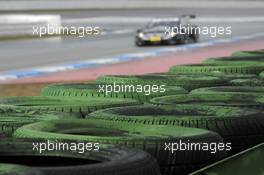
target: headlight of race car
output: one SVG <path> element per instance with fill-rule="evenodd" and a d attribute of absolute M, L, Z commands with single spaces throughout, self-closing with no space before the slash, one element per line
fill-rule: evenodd
<path fill-rule="evenodd" d="M 144 38 L 145 37 L 144 33 L 140 32 L 139 34 L 138 32 L 138 36 L 141 38 Z"/>

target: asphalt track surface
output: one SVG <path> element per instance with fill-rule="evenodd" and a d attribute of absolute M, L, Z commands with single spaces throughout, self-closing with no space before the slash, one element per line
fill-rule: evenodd
<path fill-rule="evenodd" d="M 85 60 L 89 60 L 103 58 L 129 53 L 134 53 L 147 51 L 153 49 L 153 47 L 145 47 L 139 48 L 134 45 L 134 31 L 145 23 L 145 20 L 156 17 L 172 17 L 184 14 L 196 14 L 198 18 L 203 19 L 198 26 L 232 26 L 232 37 L 244 35 L 249 35 L 253 33 L 259 33 L 264 31 L 264 23 L 262 18 L 264 18 L 263 9 L 243 9 L 193 9 L 187 8 L 185 9 L 160 9 L 146 10 L 142 9 L 138 10 L 111 10 L 77 11 L 55 12 L 45 12 L 48 14 L 61 14 L 63 25 L 68 26 L 84 26 L 97 25 L 109 32 L 105 35 L 94 37 L 86 37 L 82 38 L 76 37 L 71 37 L 40 39 L 33 39 L 14 41 L 0 41 L 0 74 L 6 71 L 20 70 L 46 66 L 51 66 Z M 207 41 L 211 39 L 216 39 L 206 36 L 201 36 L 200 42 Z M 155 48 L 160 47 L 178 47 L 176 46 L 154 46 Z M 228 38 L 231 36 L 217 36 L 217 38 Z M 218 19 L 218 21 L 213 21 L 209 19 Z M 36 11 L 31 13 L 38 14 Z M 261 18 L 261 21 L 255 20 Z M 118 22 L 120 18 L 122 22 Z M 247 21 L 248 17 L 251 20 Z"/>

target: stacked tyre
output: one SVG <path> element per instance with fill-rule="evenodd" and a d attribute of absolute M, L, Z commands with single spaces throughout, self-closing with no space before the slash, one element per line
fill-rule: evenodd
<path fill-rule="evenodd" d="M 4 169 L 5 175 L 21 174 L 25 174 L 40 175 L 74 175 L 72 174 L 81 175 L 96 175 L 100 174 L 111 175 L 132 175 L 136 174 L 143 175 L 147 174 L 154 175 L 159 175 L 159 169 L 155 160 L 148 154 L 142 151 L 106 145 L 101 145 L 100 151 L 87 151 L 80 154 L 75 152 L 65 151 L 62 152 L 55 149 L 51 151 L 47 151 L 40 154 L 38 150 L 32 148 L 32 143 L 37 144 L 44 143 L 44 140 L 23 140 L 17 139 L 13 140 L 9 139 L 10 140 L 2 140 L 0 144 L 0 161 L 6 164 L 0 166 L 0 169 Z M 10 166 L 16 169 L 9 170 Z M 4 168 L 1 168 L 1 166 L 8 165 Z M 23 167 L 17 166 L 22 164 Z M 30 168 L 34 167 L 34 169 Z"/>
<path fill-rule="evenodd" d="M 170 174 L 179 173 L 184 174 L 192 172 L 194 170 L 202 167 L 225 157 L 225 150 L 216 151 L 215 154 L 210 153 L 210 150 L 200 150 L 196 151 L 192 150 L 187 150 L 183 152 L 176 150 L 172 153 L 170 148 L 166 148 L 166 145 L 181 142 L 186 142 L 189 140 L 193 143 L 202 143 L 208 145 L 211 143 L 224 144 L 222 139 L 218 134 L 206 130 L 193 128 L 162 126 L 163 125 L 150 126 L 146 129 L 145 125 L 136 124 L 136 126 L 130 124 L 118 122 L 95 120 L 68 120 L 62 121 L 63 120 L 55 122 L 53 121 L 42 122 L 24 126 L 20 128 L 16 131 L 15 136 L 21 138 L 29 138 L 55 140 L 59 139 L 64 140 L 86 141 L 95 143 L 117 145 L 124 146 L 132 148 L 141 149 L 149 153 L 156 158 L 160 166 L 162 174 Z"/>
<path fill-rule="evenodd" d="M 161 175 L 187 174 L 260 143 L 264 141 L 264 120 L 263 116 L 264 102 L 264 54 L 263 50 L 237 52 L 228 57 L 210 58 L 201 64 L 172 66 L 169 72 L 138 75 L 107 75 L 97 78 L 94 83 L 54 84 L 43 88 L 41 96 L 31 97 L 14 97 L 0 99 L 0 175 L 3 166 L 10 167 L 5 169 L 5 174 L 41 174 L 61 175 L 83 174 L 94 175 L 131 175 L 138 174 Z M 61 143 L 78 145 L 88 143 L 94 148 L 81 153 L 77 150 L 69 150 L 47 149 L 47 145 L 55 145 Z"/>

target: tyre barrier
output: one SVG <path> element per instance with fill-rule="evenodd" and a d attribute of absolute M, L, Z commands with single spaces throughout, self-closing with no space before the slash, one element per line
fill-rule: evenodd
<path fill-rule="evenodd" d="M 238 52 L 229 57 L 210 58 L 202 64 L 186 65 L 178 65 L 171 68 L 169 73 L 163 73 L 127 76 L 103 76 L 98 78 L 95 83 L 64 84 L 50 85 L 44 88 L 40 97 L 16 97 L 0 99 L 0 175 L 1 175 L 1 165 L 22 166 L 20 173 L 27 170 L 33 173 L 39 173 L 55 175 L 64 174 L 68 175 L 73 174 L 109 175 L 160 174 L 159 166 L 163 175 L 186 174 L 219 160 L 225 157 L 226 153 L 230 155 L 260 143 L 264 141 L 264 120 L 263 116 L 264 96 L 264 87 L 260 78 L 264 78 L 263 50 Z M 32 150 L 32 142 L 71 143 L 81 143 L 85 141 L 100 144 L 100 150 L 86 152 L 82 154 L 75 151 L 47 151 L 41 153 Z M 154 93 L 147 95 L 143 92 L 99 92 L 102 85 L 122 85 L 161 86 L 166 85 L 166 92 Z M 209 145 L 221 143 L 225 146 L 229 144 L 231 150 L 222 150 L 214 152 L 192 150 L 186 151 L 175 149 L 181 142 L 186 143 L 205 143 Z M 205 174 L 222 173 L 218 167 L 212 171 L 211 169 L 198 173 Z M 15 173 L 19 173 L 14 166 Z M 14 137 L 14 142 L 9 141 Z M 135 147 L 142 150 L 134 150 Z M 186 90 L 191 91 L 188 95 Z M 232 169 L 239 169 L 238 166 Z"/>
<path fill-rule="evenodd" d="M 155 97 L 166 95 L 180 94 L 184 94 L 188 92 L 187 91 L 181 87 L 173 86 L 166 86 L 164 92 L 158 92 L 160 91 L 150 93 L 146 95 L 142 88 L 139 92 L 134 91 L 130 92 L 131 89 L 129 87 L 128 91 L 123 92 L 121 89 L 117 90 L 113 90 L 106 92 L 107 88 L 106 86 L 101 84 L 96 84 L 80 83 L 78 84 L 60 84 L 50 85 L 46 87 L 42 90 L 42 96 L 63 97 L 72 98 L 70 97 L 85 98 L 96 97 L 96 98 L 100 97 L 105 98 L 109 97 L 112 98 L 128 98 L 135 99 L 141 101 L 147 101 L 152 98 Z M 115 86 L 113 85 L 112 89 Z"/>
<path fill-rule="evenodd" d="M 223 80 L 223 83 L 227 83 L 225 81 L 229 82 L 230 81 L 234 79 L 252 79 L 257 78 L 259 77 L 255 74 L 233 74 L 221 72 L 209 72 L 207 73 L 186 73 L 188 74 L 184 73 L 165 73 L 168 74 L 176 75 L 195 76 L 199 77 L 204 76 L 210 76 L 217 77 Z"/>
<path fill-rule="evenodd" d="M 184 95 L 175 95 L 159 97 L 151 99 L 150 103 L 152 104 L 159 105 L 176 105 L 180 104 L 191 105 L 198 105 L 213 106 L 234 107 L 249 108 L 262 109 L 264 108 L 264 104 L 262 104 L 256 101 L 257 95 L 252 94 L 236 93 L 210 93 L 210 91 L 207 95 L 207 93 L 195 93 Z"/>
<path fill-rule="evenodd" d="M 230 81 L 230 85 L 235 86 L 251 86 L 249 87 L 254 86 L 264 86 L 264 81 L 260 79 L 235 79 Z"/>
<path fill-rule="evenodd" d="M 188 143 L 209 145 L 213 143 L 216 144 L 224 144 L 222 138 L 216 133 L 206 130 L 194 128 L 188 128 L 176 126 L 149 125 L 147 128 L 143 125 L 128 123 L 130 124 L 108 121 L 75 119 L 73 120 L 48 121 L 31 124 L 21 127 L 14 133 L 15 137 L 24 138 L 39 138 L 53 140 L 61 139 L 64 140 L 78 140 L 115 145 L 119 145 L 141 149 L 149 153 L 157 159 L 161 169 L 161 173 L 165 175 L 176 174 L 186 174 L 225 157 L 225 150 L 218 150 L 213 153 L 209 150 L 187 150 L 183 151 L 177 150 L 173 153 L 170 146 L 167 151 L 166 145 L 177 143 L 183 143 L 187 145 Z"/>
<path fill-rule="evenodd" d="M 171 83 L 169 84 L 180 86 L 188 90 L 188 91 L 199 88 L 203 87 L 207 87 L 222 86 L 225 84 L 229 84 L 228 83 L 232 77 L 224 76 L 223 76 L 219 74 L 213 74 L 209 75 L 203 74 L 181 74 L 163 73 L 158 73 L 154 74 L 149 74 L 147 75 L 163 77 L 167 77 Z M 249 77 L 255 76 L 253 75 L 246 75 Z M 243 77 L 245 76 L 244 74 Z"/>
<path fill-rule="evenodd" d="M 101 174 L 108 175 L 147 175 L 145 174 L 154 175 L 160 175 L 160 173 L 156 160 L 150 155 L 140 150 L 137 150 L 107 145 L 101 145 L 100 150 L 94 151 L 95 150 L 87 151 L 81 154 L 73 151 L 61 151 L 57 150 L 42 152 L 41 154 L 37 151 L 32 149 L 32 140 L 25 141 L 14 140 L 12 143 L 12 141 L 0 142 L 0 163 L 16 164 L 20 164 L 25 165 L 30 167 L 34 167 L 45 174 L 50 175 L 97 175 Z M 38 140 L 33 140 L 36 144 L 37 141 Z M 39 143 L 44 143 L 43 140 Z"/>
<path fill-rule="evenodd" d="M 260 111 L 252 109 L 232 107 L 212 106 L 188 105 L 162 105 L 164 106 L 149 105 L 145 106 L 138 106 L 120 107 L 101 110 L 91 113 L 86 117 L 102 121 L 100 122 L 112 121 L 137 125 L 138 124 L 142 124 L 147 126 L 147 128 L 152 125 L 180 126 L 185 127 L 200 128 L 213 131 L 219 134 L 224 138 L 225 142 L 232 142 L 232 154 L 259 143 L 264 140 L 264 119 L 262 114 Z"/>
<path fill-rule="evenodd" d="M 211 72 L 221 72 L 231 74 L 257 74 L 257 75 L 264 70 L 264 66 L 258 65 L 223 65 L 205 64 L 191 64 L 187 65 L 177 65 L 170 68 L 169 72 L 172 73 L 193 73 L 191 74 L 198 73 L 205 73 L 207 74 Z"/>
<path fill-rule="evenodd" d="M 0 134 L 1 134 L 6 137 L 10 137 L 17 128 L 22 126 L 28 124 L 40 121 L 50 120 L 62 118 L 66 118 L 64 117 L 67 115 L 59 114 L 45 113 L 37 111 L 26 111 L 22 109 L 16 108 L 15 109 L 10 106 L 6 106 L 2 105 L 0 107 Z"/>
<path fill-rule="evenodd" d="M 257 109 L 262 110 L 264 109 L 264 103 L 255 99 L 258 97 L 264 95 L 264 87 L 262 86 L 224 86 L 222 87 L 216 87 L 202 88 L 191 91 L 191 94 L 203 94 L 206 96 L 219 96 L 219 98 L 221 98 L 220 96 L 233 96 L 232 98 L 237 100 L 238 107 L 240 104 L 240 107 L 248 107 L 246 108 L 252 107 Z M 226 104 L 232 104 L 232 101 L 226 101 Z"/>
<path fill-rule="evenodd" d="M 263 104 L 264 106 L 264 95 L 262 95 L 257 98 L 256 99 L 257 102 Z"/>
<path fill-rule="evenodd" d="M 11 116 L 13 117 L 2 117 L 1 115 L 0 120 L 0 130 L 1 128 L 0 132 L 3 136 L 8 137 L 12 136 L 13 132 L 18 128 L 24 125 L 36 122 L 37 120 L 25 118 L 15 117 Z"/>
<path fill-rule="evenodd" d="M 234 56 L 239 56 L 237 57 L 244 56 L 264 56 L 264 49 L 259 49 L 261 50 L 247 51 L 241 51 L 235 52 L 231 55 Z"/>
<path fill-rule="evenodd" d="M 178 86 L 185 88 L 183 89 L 190 90 L 195 89 L 201 87 L 206 87 L 223 85 L 227 83 L 227 80 L 215 76 L 209 75 L 200 75 L 176 74 L 178 75 L 167 73 L 159 73 L 155 74 L 135 75 L 112 75 L 104 76 L 97 78 L 96 82 L 101 83 L 105 83 L 110 84 L 114 82 L 118 84 L 136 84 L 147 85 L 145 84 L 154 85 L 159 85 Z"/>
<path fill-rule="evenodd" d="M 220 94 L 224 95 L 226 94 L 243 95 L 259 95 L 264 94 L 264 87 L 258 86 L 255 87 L 255 86 L 248 87 L 244 86 L 222 86 L 220 87 L 216 87 L 202 88 L 196 89 L 192 91 L 191 90 L 191 94 Z"/>
<path fill-rule="evenodd" d="M 154 85 L 152 84 L 160 85 L 165 84 L 167 85 L 171 83 L 167 77 L 162 77 L 151 75 L 107 75 L 99 77 L 96 80 L 97 83 L 102 83 L 111 84 L 114 82 L 118 84 L 149 84 Z"/>
<path fill-rule="evenodd" d="M 30 111 L 53 112 L 55 112 L 53 111 L 68 113 L 72 114 L 77 117 L 80 118 L 84 117 L 87 114 L 93 111 L 106 108 L 119 106 L 134 105 L 140 104 L 139 102 L 131 99 L 108 99 L 106 100 L 102 98 L 88 98 L 84 99 L 76 98 L 66 98 L 44 97 L 32 97 L 28 96 L 30 97 L 12 97 L 0 99 L 0 105 L 9 105 L 13 107 L 13 108 L 18 107 Z"/>
<path fill-rule="evenodd" d="M 0 163 L 0 175 L 44 175 L 43 173 L 39 171 L 34 168 L 20 165 L 12 164 L 8 164 Z"/>
<path fill-rule="evenodd" d="M 203 64 L 221 65 L 249 65 L 253 66 L 256 65 L 260 65 L 264 66 L 264 53 L 263 55 L 253 56 L 236 56 L 226 57 L 210 58 L 204 61 L 203 60 Z"/>
<path fill-rule="evenodd" d="M 264 71 L 260 73 L 260 77 L 263 79 L 264 79 Z"/>
<path fill-rule="evenodd" d="M 258 175 L 262 174 L 264 171 L 263 163 L 264 159 L 263 155 L 264 153 L 264 145 L 262 142 L 262 144 L 254 146 L 254 147 L 244 151 L 238 154 L 220 161 L 193 173 L 190 174 L 193 175 L 209 175 L 213 174 L 222 175 L 230 175 L 234 174 L 234 170 L 236 170 L 236 174 L 243 175 L 247 175 L 251 174 Z"/>

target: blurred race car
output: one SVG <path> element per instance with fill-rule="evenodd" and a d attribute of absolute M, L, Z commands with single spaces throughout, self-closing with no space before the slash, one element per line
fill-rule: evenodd
<path fill-rule="evenodd" d="M 191 18 L 195 18 L 195 15 L 182 15 L 181 17 L 177 18 L 154 19 L 148 24 L 144 27 L 136 31 L 135 43 L 137 46 L 163 44 L 167 44 L 171 45 L 178 44 L 182 44 L 193 43 L 198 42 L 199 37 L 199 33 L 196 30 L 197 26 L 192 24 L 191 24 L 190 20 Z"/>

